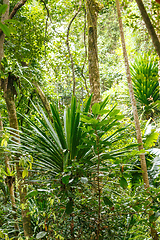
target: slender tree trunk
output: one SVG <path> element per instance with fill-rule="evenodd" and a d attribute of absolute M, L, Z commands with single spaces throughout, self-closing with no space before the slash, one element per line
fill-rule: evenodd
<path fill-rule="evenodd" d="M 51 120 L 52 122 L 53 120 L 51 114 L 51 110 L 50 105 L 47 98 L 41 88 L 37 82 L 33 82 L 34 88 L 35 86 L 36 91 L 38 94 L 41 100 L 43 105 L 47 112 L 49 117 Z"/>
<path fill-rule="evenodd" d="M 13 213 L 13 217 L 15 222 L 14 224 L 15 230 L 15 235 L 16 239 L 18 239 L 19 229 L 17 215 L 17 211 L 15 198 L 14 191 L 14 185 L 15 177 L 13 176 L 7 176 L 5 181 L 8 186 L 10 195 L 11 204 Z M 9 161 L 9 156 L 8 158 L 7 153 L 5 153 L 4 156 L 6 172 L 9 170 L 11 172 Z M 3 123 L 1 117 L 1 112 L 0 115 L 0 136 L 2 135 L 3 131 Z"/>
<path fill-rule="evenodd" d="M 91 91 L 92 94 L 93 92 L 93 98 L 92 103 L 101 101 L 100 100 L 100 83 L 99 68 L 98 57 L 97 38 L 97 20 L 98 12 L 102 9 L 103 5 L 102 5 L 95 0 L 86 0 L 87 15 L 88 33 L 88 58 L 89 72 L 89 76 Z"/>
<path fill-rule="evenodd" d="M 2 32 L 0 36 L 0 64 L 4 55 L 4 50 L 3 46 L 4 44 L 5 34 Z M 8 19 L 9 13 L 9 0 L 3 0 L 3 4 L 4 4 L 8 5 L 8 7 L 5 13 L 3 15 L 2 13 L 1 21 L 2 23 L 6 20 Z"/>
<path fill-rule="evenodd" d="M 148 15 L 143 3 L 142 0 L 136 0 L 138 7 L 141 13 L 141 15 L 144 21 L 150 35 L 154 46 L 156 50 L 156 51 L 160 58 L 160 42 L 153 26 Z"/>
<path fill-rule="evenodd" d="M 137 141 L 139 145 L 139 151 L 143 149 L 142 137 L 141 132 L 139 119 L 134 94 L 131 77 L 129 65 L 128 56 L 127 54 L 125 41 L 123 27 L 120 8 L 119 1 L 120 0 L 116 0 L 117 11 L 119 24 L 121 40 L 123 52 L 123 55 L 125 63 L 126 73 L 127 77 L 128 85 L 131 101 L 133 114 L 134 116 L 135 127 L 136 129 Z M 141 164 L 142 175 L 143 179 L 145 189 L 149 188 L 149 182 L 147 168 L 146 164 L 145 155 L 146 154 L 142 153 L 140 154 Z M 151 227 L 151 233 L 152 237 L 154 240 L 158 240 L 158 235 L 156 230 L 154 229 L 156 228 Z"/>
<path fill-rule="evenodd" d="M 159 56 L 158 67 L 158 73 L 159 87 L 159 94 L 160 92 L 160 58 Z M 159 17 L 157 24 L 158 28 L 158 33 L 157 31 L 159 42 L 160 40 L 160 19 Z M 157 16 L 159 16 L 160 12 L 159 8 L 157 11 Z"/>

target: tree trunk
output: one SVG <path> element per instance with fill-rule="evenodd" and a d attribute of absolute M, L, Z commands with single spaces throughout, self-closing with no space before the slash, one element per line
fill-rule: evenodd
<path fill-rule="evenodd" d="M 51 120 L 52 122 L 53 120 L 51 114 L 51 110 L 50 105 L 47 98 L 41 88 L 37 82 L 33 82 L 34 88 L 35 86 L 36 91 L 38 94 L 41 100 L 43 105 L 47 112 L 49 117 Z"/>
<path fill-rule="evenodd" d="M 16 112 L 16 108 L 14 100 L 14 92 L 13 81 L 11 77 L 10 76 L 6 79 L 0 79 L 0 88 L 3 89 L 4 97 L 7 107 L 10 127 L 16 129 L 14 130 L 18 130 L 18 124 Z M 22 218 L 24 233 L 25 237 L 31 238 L 32 234 L 32 230 L 31 221 L 28 208 L 27 202 L 25 197 L 26 195 L 26 189 L 22 184 L 21 182 L 22 178 L 21 174 L 21 170 L 18 163 L 18 158 L 17 161 L 16 165 L 17 169 L 17 175 L 19 183 L 20 202 L 22 207 Z M 23 0 L 17 3 L 14 8 L 12 12 L 11 11 L 12 16 L 10 15 L 9 17 L 9 0 L 3 0 L 3 4 L 7 4 L 8 6 L 7 10 L 6 11 L 2 16 L 1 18 L 1 22 L 3 22 L 8 19 L 13 17 L 19 8 L 25 4 L 26 0 Z M 1 62 L 4 55 L 4 41 L 5 37 L 4 33 L 0 30 L 0 69 L 1 67 Z M 15 195 L 11 194 L 11 202 L 12 200 L 14 205 L 14 196 Z M 10 187 L 11 191 L 13 191 L 12 186 L 10 183 Z M 6 165 L 7 164 L 9 164 L 7 159 Z M 13 137 L 14 139 L 14 134 Z"/>
<path fill-rule="evenodd" d="M 121 40 L 123 52 L 123 55 L 125 63 L 126 73 L 127 77 L 128 85 L 131 101 L 133 114 L 134 116 L 135 127 L 136 129 L 137 141 L 139 145 L 139 151 L 143 149 L 142 137 L 141 132 L 138 114 L 134 94 L 131 77 L 129 65 L 128 56 L 127 54 L 125 41 L 123 27 L 120 9 L 119 0 L 116 0 L 117 11 L 119 24 Z M 149 182 L 147 168 L 146 164 L 145 155 L 144 153 L 140 153 L 141 165 L 142 175 L 145 189 L 149 188 Z M 154 229 L 156 228 L 151 227 L 151 233 L 152 237 L 154 240 L 158 240 L 158 235 L 156 230 Z"/>
<path fill-rule="evenodd" d="M 4 55 L 4 49 L 3 47 L 4 43 L 5 35 L 2 31 L 2 34 L 0 36 L 0 64 L 2 60 L 2 59 Z M 2 15 L 1 20 L 2 24 L 6 19 L 7 21 L 9 14 L 9 0 L 3 0 L 3 4 L 7 4 L 8 6 L 8 7 L 5 13 L 3 14 Z"/>
<path fill-rule="evenodd" d="M 16 231 L 15 232 L 16 239 L 17 239 L 19 232 L 19 228 L 17 219 L 16 206 L 14 192 L 14 182 L 13 177 L 8 178 L 6 178 L 6 179 L 8 186 L 10 194 L 11 203 L 13 212 L 13 217 L 15 221 L 15 222 L 14 226 Z M 0 36 L 0 69 L 1 67 L 1 62 L 4 55 L 4 43 L 5 35 L 3 32 Z M 9 13 L 9 0 L 3 0 L 3 4 L 7 4 L 8 6 L 8 7 L 5 13 L 3 14 L 2 15 L 1 20 L 2 24 L 7 18 L 8 20 Z M 4 156 L 5 160 L 5 164 L 6 170 L 6 172 L 8 168 L 10 171 L 9 157 L 5 154 Z M 0 115 L 0 131 L 3 131 L 3 123 L 1 117 L 1 113 Z M 0 90 L 1 88 L 1 80 L 0 82 Z"/>
<path fill-rule="evenodd" d="M 103 5 L 102 5 L 95 0 L 86 0 L 87 15 L 88 33 L 88 58 L 89 72 L 89 76 L 91 91 L 92 94 L 93 92 L 93 98 L 92 103 L 99 102 L 100 100 L 100 81 L 99 70 L 98 57 L 97 38 L 97 20 L 98 12 L 102 9 Z"/>
<path fill-rule="evenodd" d="M 15 236 L 16 238 L 14 239 L 18 239 L 19 229 L 17 215 L 17 211 L 15 198 L 14 191 L 14 185 L 15 177 L 13 176 L 7 176 L 5 180 L 6 184 L 8 185 L 10 196 L 11 204 L 13 213 L 13 217 L 15 222 L 14 224 L 15 230 Z M 9 156 L 8 158 L 7 153 L 4 154 L 5 166 L 6 172 L 8 172 L 8 170 L 11 172 L 9 161 Z M 3 130 L 3 123 L 1 117 L 1 112 L 0 115 L 0 136 L 2 136 Z"/>
<path fill-rule="evenodd" d="M 143 0 L 136 0 L 138 7 L 141 13 L 143 19 L 150 35 L 154 46 L 156 50 L 156 51 L 160 58 L 160 43 L 157 35 L 151 22 L 146 10 L 142 1 Z"/>
<path fill-rule="evenodd" d="M 160 93 L 160 58 L 159 56 L 158 65 L 158 73 L 159 87 L 159 95 Z M 159 41 L 160 41 L 160 18 L 158 18 L 157 24 L 158 28 L 158 32 L 157 33 Z M 159 8 L 157 11 L 157 16 L 159 16 L 160 12 Z"/>
<path fill-rule="evenodd" d="M 12 76 L 8 75 L 10 76 L 6 79 L 2 81 L 2 85 L 4 96 L 5 101 L 6 103 L 9 119 L 9 121 L 10 127 L 16 130 L 18 130 L 18 122 L 16 112 L 16 108 L 14 98 L 14 93 L 13 80 Z M 20 202 L 22 207 L 21 212 L 22 210 L 22 220 L 24 233 L 25 237 L 29 237 L 29 239 L 32 235 L 32 229 L 28 206 L 26 198 L 26 187 L 23 185 L 22 180 L 22 173 L 21 175 L 22 170 L 18 162 L 18 157 L 17 155 L 16 164 L 17 172 L 17 176 L 19 184 Z M 12 139 L 18 143 L 19 143 L 19 140 L 15 139 L 14 138 L 14 134 L 13 132 L 13 137 Z"/>

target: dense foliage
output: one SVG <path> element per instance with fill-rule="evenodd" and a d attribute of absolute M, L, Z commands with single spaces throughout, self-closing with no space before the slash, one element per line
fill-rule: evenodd
<path fill-rule="evenodd" d="M 124 61 L 120 42 L 120 38 L 115 1 L 78 1 L 58 0 L 38 1 L 24 1 L 13 18 L 0 22 L 0 51 L 1 49 L 1 36 L 5 33 L 4 50 L 4 55 L 0 64 L 0 199 L 0 238 L 5 240 L 10 239 L 22 240 L 27 239 L 53 239 L 70 240 L 90 239 L 100 240 L 118 239 L 129 240 L 136 239 L 143 240 L 155 239 L 152 233 L 153 229 L 160 235 L 160 183 L 159 114 L 159 59 L 145 26 L 142 21 L 137 5 L 134 1 L 121 1 L 121 8 L 133 87 L 137 105 L 142 135 L 143 148 L 139 153 L 136 135 L 135 124 L 132 114 L 132 105 L 126 80 Z M 99 9 L 97 27 L 98 38 L 97 42 L 101 91 L 102 101 L 93 103 L 94 92 L 90 93 L 92 88 L 87 57 L 90 53 L 88 49 L 88 39 L 92 29 L 87 25 L 88 19 L 88 2 L 96 2 Z M 154 1 L 144 1 L 145 7 L 156 31 L 159 35 L 159 5 Z M 145 154 L 149 180 L 149 188 L 145 189 L 140 160 L 140 154 Z M 0 1 L 0 14 L 1 20 L 6 12 L 7 6 Z M 9 15 L 14 10 L 15 0 L 10 0 Z M 73 93 L 74 76 L 75 78 L 75 97 Z M 13 112 L 15 119 L 10 119 Z M 17 127 L 13 124 L 17 119 Z"/>

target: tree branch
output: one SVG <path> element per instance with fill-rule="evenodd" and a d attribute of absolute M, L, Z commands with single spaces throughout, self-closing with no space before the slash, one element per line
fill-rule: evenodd
<path fill-rule="evenodd" d="M 17 12 L 27 1 L 28 0 L 22 0 L 18 2 L 14 7 L 10 15 L 9 14 L 9 19 L 12 19 Z"/>

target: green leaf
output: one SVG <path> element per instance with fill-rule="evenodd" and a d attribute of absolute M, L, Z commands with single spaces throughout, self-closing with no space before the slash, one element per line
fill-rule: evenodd
<path fill-rule="evenodd" d="M 108 102 L 109 96 L 107 96 L 101 104 L 100 102 L 100 110 L 103 110 L 107 104 Z"/>
<path fill-rule="evenodd" d="M 126 187 L 127 189 L 128 184 L 126 179 L 123 177 L 121 177 L 120 180 L 120 186 L 125 189 Z"/>
<path fill-rule="evenodd" d="M 110 207 L 112 207 L 113 203 L 112 202 L 109 198 L 105 196 L 104 198 L 103 196 L 103 200 L 106 206 L 107 205 Z"/>
<path fill-rule="evenodd" d="M 26 198 L 28 198 L 32 197 L 37 196 L 38 192 L 35 190 L 31 191 L 26 195 Z"/>
<path fill-rule="evenodd" d="M 8 7 L 8 5 L 6 4 L 4 4 L 0 6 L 0 14 L 4 14 L 6 11 Z"/>
<path fill-rule="evenodd" d="M 42 239 L 45 235 L 46 237 L 47 232 L 41 231 L 43 232 L 39 232 L 36 236 L 36 239 Z"/>
<path fill-rule="evenodd" d="M 88 112 L 90 107 L 92 98 L 92 94 L 91 94 L 86 103 L 86 105 L 84 111 L 84 112 Z"/>
<path fill-rule="evenodd" d="M 100 104 L 99 103 L 95 103 L 92 107 L 92 112 L 95 116 L 96 115 L 99 113 L 100 109 Z"/>
<path fill-rule="evenodd" d="M 146 148 L 150 148 L 154 146 L 158 139 L 159 135 L 159 133 L 154 130 L 152 130 L 151 134 L 150 134 L 146 136 L 146 140 L 144 145 Z"/>
<path fill-rule="evenodd" d="M 117 109 L 113 109 L 110 113 L 110 115 L 109 113 L 110 117 L 116 117 L 116 115 L 119 115 L 117 114 L 121 111 Z M 120 114 L 120 116 L 121 116 L 121 115 Z"/>
<path fill-rule="evenodd" d="M 0 28 L 4 33 L 6 36 L 9 36 L 11 32 L 10 31 L 8 27 L 4 24 L 0 22 Z"/>
<path fill-rule="evenodd" d="M 22 173 L 22 178 L 24 179 L 27 175 L 28 177 L 28 169 L 24 169 Z"/>
<path fill-rule="evenodd" d="M 68 175 L 66 175 L 62 177 L 62 181 L 64 184 L 68 184 L 69 182 L 69 180 L 70 176 Z"/>
<path fill-rule="evenodd" d="M 119 115 L 119 114 L 114 117 L 118 120 L 122 120 L 124 117 L 124 115 Z"/>
<path fill-rule="evenodd" d="M 66 214 L 71 214 L 73 211 L 73 201 L 69 201 L 66 206 L 66 212 L 65 210 Z"/>

